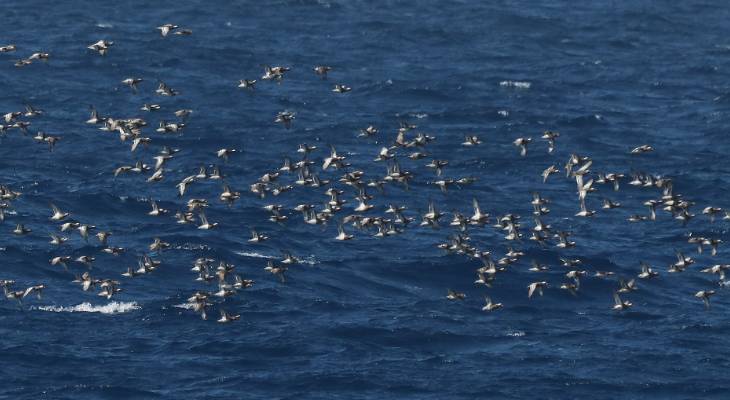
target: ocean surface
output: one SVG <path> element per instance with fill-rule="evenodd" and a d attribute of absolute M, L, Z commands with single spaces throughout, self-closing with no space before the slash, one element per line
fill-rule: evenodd
<path fill-rule="evenodd" d="M 0 53 L 0 112 L 22 111 L 26 102 L 46 112 L 31 118 L 28 136 L 13 128 L 0 138 L 0 182 L 23 194 L 12 202 L 0 227 L 0 279 L 16 280 L 15 289 L 45 283 L 42 299 L 0 300 L 0 399 L 403 399 L 730 398 L 729 293 L 700 268 L 728 262 L 730 251 L 720 245 L 718 256 L 697 253 L 687 233 L 730 241 L 727 220 L 710 221 L 701 211 L 706 206 L 729 208 L 730 5 L 723 1 L 418 1 L 66 1 L 4 1 L 0 45 L 17 44 L 17 52 Z M 415 175 L 408 191 L 396 184 L 373 194 L 371 215 L 384 215 L 386 204 L 404 204 L 415 221 L 400 234 L 383 238 L 345 226 L 353 241 L 336 242 L 337 221 L 353 212 L 355 190 L 337 182 L 344 170 L 319 170 L 331 144 L 368 180 L 383 178 L 387 162 L 372 162 L 382 146 L 392 145 L 401 121 L 436 139 L 421 150 L 430 156 L 413 162 L 398 148 L 401 166 Z M 299 203 L 324 204 L 324 189 L 298 187 L 278 196 L 256 197 L 248 188 L 265 173 L 277 170 L 286 156 L 298 162 L 300 142 L 318 146 L 310 155 L 320 176 L 345 191 L 343 209 L 327 225 L 308 225 L 292 208 Z M 448 224 L 455 209 L 470 215 L 473 197 L 492 216 L 489 226 L 469 229 L 470 243 L 500 259 L 510 245 L 527 253 L 488 288 L 473 284 L 480 261 L 437 248 L 457 231 Z M 217 291 L 217 285 L 198 282 L 190 267 L 199 256 L 226 261 L 255 285 L 211 306 L 207 321 L 184 305 L 197 290 Z M 540 173 L 552 163 L 561 168 L 573 153 L 593 159 L 592 173 L 626 173 L 618 193 L 601 184 L 586 200 L 596 216 L 579 219 L 575 182 L 560 172 L 543 184 Z M 649 213 L 644 201 L 661 196 L 659 189 L 627 185 L 635 171 L 673 179 L 675 191 L 694 203 L 694 217 L 686 226 L 662 211 L 655 221 L 628 223 L 629 215 Z M 47 243 L 60 224 L 49 220 L 51 202 L 75 219 L 113 233 L 108 243 L 127 249 L 119 257 L 103 253 L 97 240 L 71 232 L 60 249 Z M 91 104 L 104 116 L 145 119 L 152 143 L 131 153 L 129 143 L 86 122 Z M 574 248 L 541 247 L 528 240 L 534 190 L 551 201 L 543 222 L 573 234 Z M 93 277 L 119 280 L 122 291 L 109 300 L 71 281 L 88 268 L 71 261 L 68 272 L 48 260 L 58 255 L 94 255 Z M 218 200 L 222 181 L 195 182 L 181 199 L 175 185 L 200 167 L 217 165 L 241 198 L 230 206 Z M 165 164 L 164 180 L 147 184 L 150 173 L 113 175 L 114 168 L 141 160 L 150 165 L 163 145 L 181 150 Z M 192 198 L 208 198 L 207 219 L 220 225 L 209 231 L 175 223 L 172 214 Z M 638 283 L 639 290 L 625 296 L 634 306 L 622 313 L 611 310 L 618 279 L 636 277 L 644 260 L 661 275 Z M 567 270 L 558 259 L 581 258 L 583 270 L 616 272 L 610 279 L 584 277 L 576 297 L 559 288 Z M 152 257 L 163 262 L 154 273 L 129 279 L 120 274 L 137 262 L 157 236 L 172 247 Z M 449 160 L 444 178 L 476 177 L 474 184 L 439 191 L 434 172 L 424 166 L 433 158 Z M 509 243 L 492 222 L 505 213 L 520 214 L 524 239 Z M 301 258 L 283 283 L 263 269 L 269 260 L 278 260 L 285 250 Z M 155 133 L 159 120 L 174 121 L 177 109 L 193 109 L 181 134 Z M 431 199 L 446 214 L 439 229 L 417 226 Z M 667 274 L 677 249 L 697 261 L 682 274 Z M 280 84 L 261 80 L 264 64 L 291 67 Z M 192 36 L 161 36 L 155 28 L 168 22 L 193 30 Z M 51 54 L 48 61 L 15 68 L 14 62 L 40 50 Z M 280 224 L 269 222 L 265 204 L 281 204 L 288 220 Z M 54 150 L 32 138 L 38 130 L 61 137 Z M 85 48 L 101 38 L 115 42 L 105 57 Z M 550 283 L 543 296 L 527 297 L 527 284 L 542 280 Z M 540 136 L 546 129 L 560 132 L 553 155 Z M 273 120 L 284 109 L 297 114 L 290 130 Z M 172 213 L 162 217 L 148 216 L 150 198 Z M 517 137 L 533 137 L 525 158 L 512 143 Z M 180 92 L 176 97 L 156 96 L 158 80 Z M 229 324 L 216 323 L 219 308 L 242 317 Z M 137 94 L 119 82 L 128 77 L 143 77 Z M 505 307 L 489 313 L 482 311 L 485 294 Z M 708 311 L 694 293 L 715 288 Z M 269 241 L 248 243 L 252 227 L 269 236 Z M 461 146 L 465 135 L 478 135 L 483 143 L 472 148 Z M 259 79 L 254 91 L 237 88 L 239 79 Z M 215 155 L 220 148 L 239 150 L 226 163 Z M 601 210 L 603 197 L 623 203 L 621 209 Z M 311 70 L 321 64 L 334 67 L 325 80 Z M 655 151 L 632 157 L 629 150 L 648 143 Z M 380 129 L 375 138 L 357 137 L 368 124 Z M 463 301 L 446 300 L 448 288 L 467 294 Z M 550 266 L 547 272 L 528 272 L 531 260 Z M 160 103 L 157 113 L 139 111 L 143 103 Z M 20 237 L 12 232 L 19 222 L 33 231 Z M 346 84 L 352 92 L 332 93 L 333 84 Z M 280 184 L 291 184 L 297 175 L 281 173 Z"/>

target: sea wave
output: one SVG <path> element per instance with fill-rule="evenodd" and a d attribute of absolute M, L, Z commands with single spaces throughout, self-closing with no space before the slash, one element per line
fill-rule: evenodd
<path fill-rule="evenodd" d="M 210 246 L 204 244 L 200 244 L 184 243 L 186 244 L 172 246 L 173 249 L 180 250 L 210 250 Z"/>
<path fill-rule="evenodd" d="M 104 305 L 93 305 L 87 302 L 72 306 L 38 306 L 33 308 L 37 310 L 55 312 L 87 312 L 91 313 L 114 314 L 125 313 L 127 312 L 142 309 L 136 302 L 118 302 L 114 301 Z"/>
<path fill-rule="evenodd" d="M 276 259 L 280 257 L 269 255 L 267 255 L 255 252 L 239 251 L 235 251 L 234 253 L 241 256 L 255 258 L 272 259 Z M 303 258 L 298 258 L 300 264 L 314 265 L 319 264 L 318 260 L 314 258 L 311 254 L 309 257 Z"/>
<path fill-rule="evenodd" d="M 516 81 L 506 80 L 500 82 L 500 86 L 505 87 L 512 87 L 522 89 L 529 89 L 531 86 L 531 82 L 523 81 Z"/>
<path fill-rule="evenodd" d="M 236 251 L 234 253 L 241 256 L 256 258 L 273 259 L 277 257 L 261 254 L 256 252 Z"/>

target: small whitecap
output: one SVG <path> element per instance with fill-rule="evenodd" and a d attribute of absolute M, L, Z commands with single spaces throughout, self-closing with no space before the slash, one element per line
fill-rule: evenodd
<path fill-rule="evenodd" d="M 507 87 L 512 87 L 522 89 L 528 89 L 531 87 L 531 83 L 526 81 L 512 81 L 506 80 L 508 81 L 504 81 L 500 82 L 500 86 Z"/>
<path fill-rule="evenodd" d="M 309 257 L 301 259 L 298 261 L 302 264 L 313 265 L 319 264 L 319 261 L 314 258 L 314 256 L 310 255 Z"/>
<path fill-rule="evenodd" d="M 525 336 L 525 332 L 521 331 L 515 331 L 513 332 L 509 332 L 505 335 L 507 336 L 510 337 L 521 337 Z"/>
<path fill-rule="evenodd" d="M 500 110 L 497 112 L 499 116 L 505 117 L 509 116 L 509 111 L 505 110 Z"/>
<path fill-rule="evenodd" d="M 174 247 L 171 248 L 178 250 L 210 250 L 209 246 L 204 244 L 200 244 L 184 243 L 186 244 L 172 246 Z"/>
<path fill-rule="evenodd" d="M 275 257 L 258 253 L 256 252 L 237 251 L 233 253 L 243 256 L 255 258 L 274 259 Z"/>
<path fill-rule="evenodd" d="M 113 28 L 113 25 L 110 23 L 105 22 L 101 22 L 101 23 L 96 24 L 97 27 L 106 29 L 111 28 Z"/>
<path fill-rule="evenodd" d="M 135 302 L 118 302 L 114 301 L 104 305 L 93 305 L 87 302 L 72 306 L 38 306 L 33 308 L 37 310 L 55 312 L 87 312 L 92 313 L 113 314 L 124 313 L 142 308 Z"/>
<path fill-rule="evenodd" d="M 194 304 L 190 303 L 183 303 L 179 304 L 173 305 L 173 307 L 183 309 L 192 310 L 195 306 Z"/>
<path fill-rule="evenodd" d="M 269 259 L 275 259 L 279 257 L 254 252 L 238 251 L 234 254 L 240 255 L 246 257 L 258 258 Z M 312 255 L 305 258 L 299 258 L 299 264 L 315 265 L 321 263 Z"/>
<path fill-rule="evenodd" d="M 417 114 L 413 114 L 414 117 L 418 119 L 423 119 L 428 117 L 428 114 L 424 113 L 419 113 Z"/>

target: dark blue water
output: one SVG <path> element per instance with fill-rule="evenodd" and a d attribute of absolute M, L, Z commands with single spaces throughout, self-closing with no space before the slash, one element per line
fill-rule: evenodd
<path fill-rule="evenodd" d="M 730 88 L 730 7 L 723 1 L 655 2 L 423 2 L 299 1 L 255 2 L 51 2 L 35 0 L 3 2 L 1 42 L 19 46 L 15 53 L 0 53 L 0 112 L 20 111 L 27 101 L 46 113 L 32 118 L 28 137 L 12 128 L 0 140 L 0 183 L 23 193 L 10 207 L 0 230 L 0 279 L 14 279 L 18 290 L 41 282 L 47 286 L 42 300 L 0 301 L 0 399 L 413 398 L 728 398 L 728 293 L 700 268 L 726 262 L 726 252 L 697 254 L 686 233 L 728 240 L 727 221 L 710 222 L 700 211 L 707 206 L 730 207 L 726 197 Z M 320 147 L 311 156 L 318 170 L 331 144 L 368 180 L 383 177 L 386 164 L 372 162 L 382 145 L 391 145 L 402 120 L 437 139 L 423 149 L 430 158 L 411 162 L 397 149 L 402 167 L 415 175 L 409 191 L 393 184 L 374 194 L 372 215 L 383 215 L 387 203 L 408 205 L 407 216 L 419 217 L 431 198 L 444 212 L 470 212 L 473 196 L 490 215 L 521 214 L 524 240 L 510 243 L 493 227 L 470 228 L 471 244 L 501 258 L 510 244 L 528 254 L 499 275 L 491 289 L 472 284 L 479 261 L 437 249 L 453 232 L 448 214 L 438 230 L 410 225 L 402 234 L 380 239 L 347 225 L 355 240 L 335 242 L 337 221 L 352 212 L 355 191 L 341 184 L 347 204 L 326 226 L 308 226 L 292 208 L 303 201 L 321 206 L 328 198 L 321 189 L 300 188 L 261 200 L 247 190 L 263 174 L 277 169 L 285 156 L 298 160 L 297 145 L 304 142 Z M 673 178 L 675 192 L 694 202 L 695 217 L 685 226 L 663 211 L 654 222 L 628 223 L 630 214 L 649 214 L 643 202 L 661 195 L 657 188 L 636 188 L 623 179 L 619 193 L 601 184 L 587 199 L 596 216 L 579 219 L 575 184 L 561 172 L 543 184 L 539 173 L 551 164 L 564 165 L 572 152 L 593 158 L 592 172 L 647 173 Z M 196 290 L 218 290 L 197 281 L 190 269 L 198 256 L 229 262 L 256 285 L 212 306 L 207 322 L 181 305 Z M 75 232 L 60 250 L 47 242 L 59 224 L 49 220 L 49 202 L 72 214 L 71 218 L 113 233 L 110 244 L 128 249 L 120 257 L 104 254 L 96 240 L 85 241 Z M 85 122 L 91 104 L 104 116 L 146 119 L 150 146 L 130 153 L 128 143 Z M 556 230 L 571 230 L 575 249 L 541 248 L 528 239 L 534 190 L 551 200 L 551 212 L 542 219 Z M 48 263 L 53 256 L 95 255 L 93 277 L 119 279 L 123 291 L 108 301 L 70 281 L 87 267 L 70 262 L 70 273 Z M 192 197 L 209 199 L 208 219 L 221 224 L 211 232 L 177 224 L 171 216 L 148 217 L 150 197 L 174 213 Z M 242 195 L 230 208 L 218 200 L 222 182 L 195 182 L 181 199 L 174 185 L 203 165 L 219 164 L 228 184 Z M 626 312 L 611 311 L 618 278 L 636 276 L 642 259 L 662 274 L 625 297 L 635 305 Z M 181 149 L 166 165 L 162 182 L 145 183 L 151 173 L 112 175 L 115 167 L 141 160 L 150 164 L 163 145 Z M 611 279 L 585 278 L 576 297 L 557 287 L 565 280 L 559 257 L 583 258 L 582 270 L 616 272 Z M 173 246 L 155 257 L 163 263 L 155 273 L 131 279 L 119 275 L 141 257 L 156 236 Z M 432 158 L 449 159 L 445 178 L 476 177 L 476 183 L 443 193 L 429 183 L 437 178 L 425 165 Z M 260 79 L 264 64 L 292 67 L 281 84 L 260 81 L 253 92 L 236 88 L 239 79 Z M 290 268 L 286 284 L 264 270 L 267 260 L 280 257 L 287 250 L 306 261 Z M 159 120 L 175 121 L 174 110 L 194 109 L 181 135 L 155 133 Z M 676 248 L 697 260 L 685 273 L 667 274 Z M 154 27 L 170 22 L 193 30 L 193 35 L 161 37 Z M 48 52 L 51 59 L 16 69 L 12 62 L 38 51 Z M 53 152 L 31 138 L 39 130 L 62 138 Z M 288 222 L 270 223 L 264 204 L 282 204 Z M 527 284 L 541 279 L 552 284 L 542 297 L 527 298 Z M 84 48 L 102 38 L 115 42 L 104 58 Z M 284 109 L 297 113 L 290 131 L 272 121 Z M 539 136 L 547 129 L 561 132 L 553 155 Z M 693 294 L 712 287 L 717 291 L 709 311 Z M 219 307 L 242 316 L 232 324 L 216 324 Z M 180 92 L 176 97 L 155 96 L 158 79 Z M 484 294 L 505 305 L 491 314 L 481 311 Z M 513 139 L 533 137 L 527 156 L 520 157 Z M 260 245 L 246 242 L 253 227 L 271 237 Z M 381 130 L 376 139 L 357 138 L 359 130 L 372 124 Z M 138 95 L 118 82 L 129 77 L 142 77 Z M 484 142 L 473 149 L 461 146 L 465 134 L 477 134 Z M 225 164 L 214 153 L 223 147 L 240 150 Z M 319 63 L 335 68 L 324 81 L 311 71 Z M 629 157 L 629 150 L 645 143 L 656 148 L 652 153 Z M 624 203 L 622 209 L 600 210 L 603 197 Z M 467 294 L 463 302 L 445 300 L 448 287 Z M 528 272 L 532 259 L 551 266 L 545 273 Z M 23 237 L 11 233 L 18 222 L 33 230 Z M 138 110 L 145 102 L 162 105 L 156 114 Z M 335 82 L 354 88 L 347 94 L 332 93 Z M 344 171 L 327 170 L 320 177 L 336 181 Z M 282 174 L 281 184 L 293 182 L 297 176 Z"/>

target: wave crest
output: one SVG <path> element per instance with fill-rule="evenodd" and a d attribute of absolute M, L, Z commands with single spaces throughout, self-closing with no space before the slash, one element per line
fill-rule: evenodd
<path fill-rule="evenodd" d="M 522 89 L 529 89 L 531 86 L 531 82 L 521 81 L 514 81 L 506 80 L 500 82 L 500 86 L 507 87 L 512 87 Z"/>
<path fill-rule="evenodd" d="M 273 259 L 277 259 L 277 256 L 267 255 L 255 252 L 239 251 L 234 251 L 235 254 L 242 256 L 254 258 Z M 314 265 L 319 264 L 319 261 L 315 259 L 313 255 L 311 255 L 305 258 L 300 258 L 298 262 L 301 264 Z"/>
<path fill-rule="evenodd" d="M 194 308 L 194 304 L 190 303 L 183 303 L 179 304 L 173 305 L 173 307 L 182 309 L 193 310 Z"/>
<path fill-rule="evenodd" d="M 131 311 L 137 310 L 142 308 L 135 302 L 118 302 L 114 301 L 104 305 L 93 305 L 87 302 L 72 306 L 39 306 L 34 308 L 42 311 L 59 312 L 84 312 L 108 314 L 112 314 L 125 313 Z"/>

